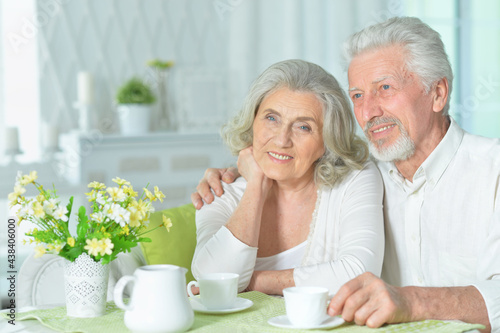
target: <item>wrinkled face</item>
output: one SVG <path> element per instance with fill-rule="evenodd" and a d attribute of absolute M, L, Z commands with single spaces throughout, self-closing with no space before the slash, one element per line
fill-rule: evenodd
<path fill-rule="evenodd" d="M 370 142 L 370 150 L 376 158 L 387 161 L 394 160 L 405 160 L 413 155 L 416 147 L 424 141 L 433 124 L 433 95 L 426 92 L 418 77 L 406 69 L 404 62 L 404 51 L 401 46 L 392 46 L 362 53 L 353 59 L 349 67 L 348 75 L 349 83 L 349 94 L 353 102 L 355 116 Z"/>
<path fill-rule="evenodd" d="M 294 91 L 287 88 L 282 88 L 264 98 L 256 114 L 253 125 L 253 147 L 254 157 L 266 176 L 277 181 L 295 182 L 312 181 L 314 174 L 314 162 L 320 158 L 325 152 L 322 133 L 323 123 L 323 117 L 322 106 L 314 94 Z"/>

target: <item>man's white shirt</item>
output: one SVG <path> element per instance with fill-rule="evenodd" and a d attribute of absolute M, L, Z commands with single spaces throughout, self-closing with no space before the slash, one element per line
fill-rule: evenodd
<path fill-rule="evenodd" d="M 393 163 L 377 162 L 383 178 L 385 189 L 384 208 L 386 243 L 382 278 L 390 284 L 404 286 L 463 286 L 474 285 L 480 292 L 485 300 L 493 331 L 500 331 L 500 140 L 484 138 L 465 133 L 452 118 L 449 129 L 441 142 L 415 173 L 412 182 L 405 180 L 398 171 Z"/>

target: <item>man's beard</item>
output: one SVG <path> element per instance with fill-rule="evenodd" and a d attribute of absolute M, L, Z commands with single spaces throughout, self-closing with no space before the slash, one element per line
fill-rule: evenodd
<path fill-rule="evenodd" d="M 402 124 L 397 118 L 386 117 L 384 118 L 377 118 L 374 120 L 367 123 L 365 127 L 364 132 L 368 139 L 370 153 L 378 160 L 387 162 L 392 161 L 402 161 L 411 157 L 415 151 L 415 144 L 411 139 L 407 131 Z M 400 134 L 394 143 L 385 147 L 382 147 L 386 139 L 375 140 L 375 143 L 371 141 L 368 130 L 372 127 L 380 124 L 394 122 L 399 127 Z"/>

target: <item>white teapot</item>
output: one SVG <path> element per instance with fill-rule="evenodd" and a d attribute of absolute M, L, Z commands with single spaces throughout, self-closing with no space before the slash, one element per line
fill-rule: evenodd
<path fill-rule="evenodd" d="M 124 321 L 127 328 L 134 332 L 183 332 L 187 330 L 192 326 L 194 319 L 194 313 L 186 294 L 186 280 L 185 275 L 188 269 L 173 265 L 148 265 L 137 268 L 132 276 L 123 276 L 117 283 L 114 290 L 114 300 L 117 306 L 125 310 Z M 129 281 L 134 281 L 134 285 L 131 298 L 128 305 L 123 303 L 123 289 Z"/>

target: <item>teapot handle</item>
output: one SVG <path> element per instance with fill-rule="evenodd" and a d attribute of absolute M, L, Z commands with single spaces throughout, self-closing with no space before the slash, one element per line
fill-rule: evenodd
<path fill-rule="evenodd" d="M 194 286 L 199 288 L 199 285 L 197 281 L 190 281 L 187 286 L 187 291 L 189 295 L 189 296 L 194 298 L 195 296 L 192 291 L 191 287 Z"/>
<path fill-rule="evenodd" d="M 114 289 L 114 300 L 116 305 L 120 308 L 127 311 L 133 310 L 134 306 L 133 308 L 132 299 L 128 305 L 124 304 L 123 299 L 123 291 L 127 283 L 131 281 L 135 281 L 135 277 L 133 276 L 122 276 L 124 277 L 120 278 L 116 285 Z"/>

